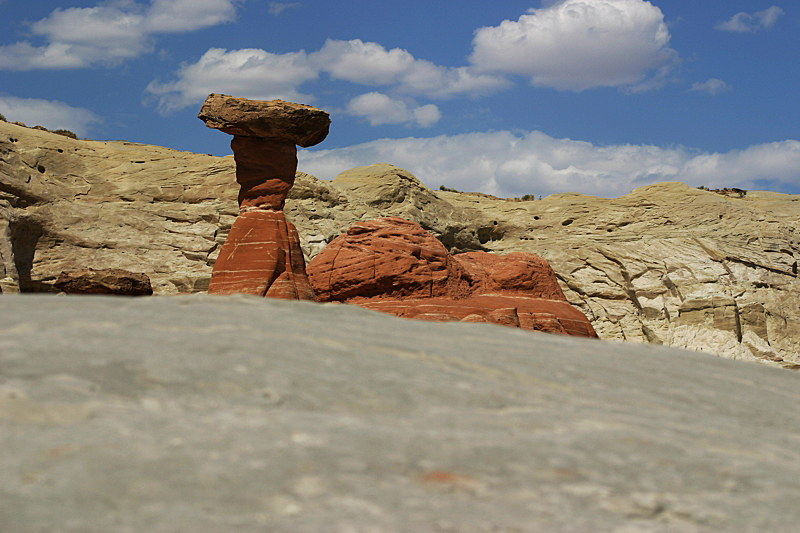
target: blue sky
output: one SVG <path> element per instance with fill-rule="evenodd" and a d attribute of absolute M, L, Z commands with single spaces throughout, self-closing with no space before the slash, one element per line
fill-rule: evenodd
<path fill-rule="evenodd" d="M 92 139 L 121 139 L 216 155 L 230 154 L 228 135 L 207 128 L 195 117 L 207 93 L 218 92 L 259 99 L 281 98 L 315 105 L 332 113 L 331 134 L 320 146 L 299 152 L 300 169 L 327 180 L 346 168 L 381 161 L 407 168 L 427 184 L 511 196 L 572 191 L 610 197 L 656 181 L 677 180 L 691 184 L 800 193 L 800 41 L 800 4 L 783 0 L 546 0 L 490 2 L 464 0 L 456 5 L 414 0 L 393 3 L 356 0 L 341 2 L 242 0 L 135 0 L 35 2 L 0 0 L 0 114 L 27 124 L 69 129 Z"/>

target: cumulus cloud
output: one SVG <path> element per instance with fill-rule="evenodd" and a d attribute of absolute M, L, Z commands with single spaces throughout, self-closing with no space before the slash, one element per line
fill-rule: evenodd
<path fill-rule="evenodd" d="M 636 187 L 662 181 L 681 181 L 694 186 L 756 188 L 768 186 L 779 189 L 800 189 L 800 141 L 792 140 L 763 144 L 724 153 L 704 153 L 684 148 L 664 148 L 647 145 L 624 145 L 598 146 L 587 142 L 554 138 L 537 131 L 522 134 L 500 131 L 428 138 L 383 139 L 345 148 L 325 150 L 302 150 L 299 154 L 299 169 L 324 179 L 331 179 L 343 170 L 377 162 L 389 162 L 407 169 L 433 189 L 443 184 L 461 190 L 478 191 L 505 197 L 529 194 L 544 195 L 560 192 L 576 192 L 607 197 L 621 196 Z"/>
<path fill-rule="evenodd" d="M 291 101 L 307 102 L 312 100 L 311 96 L 300 93 L 297 88 L 305 82 L 315 79 L 318 75 L 317 71 L 309 66 L 307 56 L 303 51 L 283 54 L 272 54 L 259 49 L 228 50 L 213 48 L 205 53 L 197 63 L 183 65 L 178 72 L 178 80 L 169 83 L 151 82 L 145 90 L 159 98 L 159 111 L 167 112 L 186 107 L 202 101 L 212 92 L 232 94 L 253 99 L 273 99 L 278 98 Z"/>
<path fill-rule="evenodd" d="M 374 85 L 383 85 L 398 82 L 401 74 L 409 69 L 416 59 L 407 51 L 397 48 L 389 50 L 377 43 L 371 42 L 364 42 L 359 39 L 345 41 L 328 39 L 322 48 L 310 56 L 319 69 L 323 69 L 330 73 L 331 77 L 356 83 Z"/>
<path fill-rule="evenodd" d="M 475 96 L 492 93 L 508 86 L 509 82 L 500 76 L 480 73 L 469 67 L 444 67 L 425 60 L 417 59 L 407 51 L 399 48 L 388 50 L 380 44 L 372 42 L 364 42 L 359 39 L 345 41 L 329 39 L 319 51 L 310 54 L 310 58 L 314 65 L 322 71 L 329 73 L 332 78 L 367 85 L 395 85 L 399 92 L 442 98 L 463 94 Z"/>
<path fill-rule="evenodd" d="M 96 115 L 87 109 L 70 106 L 63 102 L 29 98 L 21 98 L 6 96 L 0 96 L 0 112 L 10 121 L 18 121 L 30 126 L 40 125 L 51 130 L 62 129 L 70 130 L 80 136 L 86 136 L 93 125 L 101 123 L 101 119 Z"/>
<path fill-rule="evenodd" d="M 691 89 L 693 91 L 698 91 L 705 92 L 713 96 L 716 96 L 722 92 L 733 90 L 731 86 L 723 80 L 715 78 L 710 78 L 706 81 L 701 83 L 699 82 L 694 83 Z"/>
<path fill-rule="evenodd" d="M 372 125 L 413 123 L 421 127 L 429 127 L 436 123 L 441 117 L 438 107 L 432 104 L 422 106 L 410 105 L 402 100 L 394 99 L 382 93 L 376 92 L 370 92 L 351 99 L 347 106 L 347 112 L 352 115 L 366 118 Z"/>
<path fill-rule="evenodd" d="M 125 0 L 86 8 L 58 8 L 49 15 L 31 25 L 32 33 L 45 39 L 48 43 L 38 46 L 26 41 L 0 46 L 0 69 L 25 70 L 49 68 L 81 68 L 99 64 L 112 65 L 153 51 L 154 35 L 161 33 L 181 33 L 231 21 L 235 18 L 235 0 L 152 0 L 149 6 Z"/>
<path fill-rule="evenodd" d="M 513 74 L 528 77 L 533 85 L 558 89 L 580 91 L 595 87 L 621 87 L 639 85 L 639 90 L 656 87 L 660 84 L 642 84 L 653 71 L 663 80 L 668 69 L 678 61 L 678 54 L 669 47 L 670 35 L 661 10 L 645 0 L 563 0 L 521 16 L 517 21 L 505 20 L 499 26 L 479 28 L 475 33 L 471 62 L 483 72 Z"/>
<path fill-rule="evenodd" d="M 772 6 L 766 10 L 754 13 L 752 15 L 745 12 L 739 12 L 730 19 L 719 23 L 714 27 L 718 30 L 743 33 L 746 32 L 754 32 L 772 27 L 780 16 L 786 13 L 781 8 L 776 6 Z"/>

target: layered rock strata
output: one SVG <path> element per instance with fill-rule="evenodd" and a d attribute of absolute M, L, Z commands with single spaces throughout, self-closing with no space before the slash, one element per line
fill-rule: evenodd
<path fill-rule="evenodd" d="M 451 255 L 439 241 L 417 224 L 397 217 L 387 217 L 357 224 L 335 239 L 308 264 L 308 276 L 319 301 L 344 302 L 406 318 L 437 321 L 486 322 L 532 330 L 596 338 L 594 330 L 584 315 L 567 302 L 558 284 L 557 278 L 547 262 L 532 254 L 516 253 L 503 257 L 481 252 Z"/>
<path fill-rule="evenodd" d="M 297 230 L 285 217 L 283 211 L 286 197 L 294 182 L 297 165 L 297 145 L 307 147 L 321 142 L 327 134 L 330 122 L 328 114 L 313 107 L 280 101 L 256 101 L 216 94 L 210 94 L 198 116 L 207 126 L 234 135 L 231 145 L 236 165 L 236 180 L 240 186 L 238 197 L 240 212 L 222 248 L 215 264 L 208 290 L 212 294 L 243 293 L 277 298 L 313 300 L 314 296 L 306 276 L 304 259 Z"/>

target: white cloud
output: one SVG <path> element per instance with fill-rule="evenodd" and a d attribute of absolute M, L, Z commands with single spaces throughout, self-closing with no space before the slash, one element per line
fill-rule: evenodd
<path fill-rule="evenodd" d="M 780 7 L 772 6 L 766 10 L 754 13 L 752 15 L 745 12 L 739 12 L 730 19 L 726 21 L 718 23 L 715 28 L 722 31 L 739 32 L 754 32 L 772 27 L 776 23 L 778 18 L 785 13 Z"/>
<path fill-rule="evenodd" d="M 733 88 L 730 85 L 721 79 L 714 78 L 710 78 L 706 81 L 701 83 L 699 82 L 694 83 L 691 89 L 693 91 L 698 91 L 705 92 L 713 96 L 716 96 L 722 92 L 729 91 Z"/>
<path fill-rule="evenodd" d="M 522 15 L 517 21 L 505 20 L 499 26 L 479 28 L 475 33 L 471 62 L 484 72 L 515 74 L 529 77 L 533 85 L 579 91 L 595 87 L 617 87 L 641 84 L 651 71 L 661 69 L 660 77 L 665 78 L 665 70 L 678 61 L 677 53 L 669 47 L 670 35 L 660 9 L 645 0 L 564 0 L 544 8 L 530 10 L 530 14 Z"/>
<path fill-rule="evenodd" d="M 0 96 L 0 112 L 10 121 L 18 121 L 30 126 L 40 125 L 51 130 L 64 129 L 71 131 L 82 137 L 86 136 L 92 125 L 100 123 L 102 119 L 87 109 L 70 106 L 62 102 L 39 99 Z"/>
<path fill-rule="evenodd" d="M 96 56 L 93 50 L 80 50 L 75 46 L 63 43 L 55 43 L 45 46 L 37 47 L 25 42 L 20 42 L 10 45 L 0 46 L 0 69 L 7 70 L 20 70 L 62 68 L 78 68 L 90 66 L 89 56 Z"/>
<path fill-rule="evenodd" d="M 448 98 L 459 95 L 465 95 L 476 97 L 491 94 L 511 86 L 511 82 L 501 76 L 493 74 L 481 73 L 472 67 L 443 67 L 424 60 L 417 60 L 412 66 L 402 77 L 398 91 L 406 93 L 427 96 L 433 98 Z"/>
<path fill-rule="evenodd" d="M 319 51 L 309 54 L 313 64 L 322 71 L 328 72 L 333 78 L 366 85 L 394 85 L 399 92 L 438 98 L 445 98 L 460 94 L 476 96 L 490 93 L 507 87 L 509 82 L 500 76 L 477 72 L 471 67 L 450 67 L 438 66 L 431 62 L 415 58 L 408 51 L 398 48 L 388 50 L 380 44 L 372 42 L 364 42 L 359 39 L 345 41 L 329 39 Z"/>
<path fill-rule="evenodd" d="M 144 27 L 148 33 L 182 33 L 233 21 L 236 16 L 235 0 L 152 0 L 151 6 L 147 14 Z"/>
<path fill-rule="evenodd" d="M 429 127 L 436 123 L 441 117 L 438 107 L 432 104 L 421 106 L 410 104 L 402 100 L 394 99 L 382 93 L 376 92 L 370 92 L 351 99 L 347 106 L 347 112 L 352 115 L 366 118 L 372 126 L 387 124 L 415 124 L 421 127 Z"/>
<path fill-rule="evenodd" d="M 427 104 L 413 109 L 413 116 L 418 125 L 422 127 L 430 127 L 439 121 L 441 117 L 441 113 L 436 105 L 432 104 Z"/>
<path fill-rule="evenodd" d="M 345 41 L 329 39 L 319 51 L 311 54 L 311 58 L 317 67 L 330 73 L 331 77 L 361 84 L 372 85 L 385 85 L 398 82 L 401 74 L 410 68 L 415 61 L 414 57 L 406 51 L 398 48 L 388 50 L 380 44 L 372 42 L 363 42 L 359 39 Z"/>
<path fill-rule="evenodd" d="M 520 196 L 524 194 L 545 195 L 560 192 L 576 192 L 607 197 L 624 195 L 636 187 L 662 181 L 681 181 L 694 186 L 705 185 L 713 188 L 738 187 L 745 189 L 800 187 L 800 141 L 792 140 L 758 145 L 724 153 L 704 153 L 684 148 L 669 149 L 646 145 L 625 145 L 597 146 L 587 142 L 553 138 L 543 133 L 534 131 L 523 135 L 500 131 L 428 138 L 384 139 L 340 149 L 324 150 L 303 150 L 299 152 L 299 169 L 324 179 L 333 179 L 339 172 L 357 166 L 381 162 L 389 162 L 407 169 L 433 189 L 443 184 L 460 190 L 479 191 L 504 197 Z"/>
<path fill-rule="evenodd" d="M 85 8 L 55 9 L 50 15 L 30 25 L 32 33 L 45 39 L 47 43 L 39 47 L 26 41 L 0 47 L 0 69 L 25 70 L 49 68 L 82 68 L 97 64 L 112 65 L 153 51 L 153 35 L 161 33 L 181 33 L 231 21 L 235 18 L 235 0 L 153 0 L 149 6 L 126 0 Z"/>
<path fill-rule="evenodd" d="M 268 100 L 278 98 L 291 101 L 308 102 L 313 97 L 299 93 L 297 88 L 305 82 L 315 79 L 318 75 L 317 71 L 309 66 L 306 54 L 302 51 L 283 54 L 272 54 L 259 49 L 250 49 L 227 51 L 223 49 L 212 48 L 205 53 L 197 63 L 184 65 L 178 72 L 178 80 L 167 83 L 151 82 L 145 90 L 159 98 L 159 109 L 163 112 L 184 108 L 202 101 L 212 92 L 231 94 L 243 97 Z"/>
<path fill-rule="evenodd" d="M 287 9 L 298 8 L 303 4 L 297 2 L 287 3 L 273 2 L 269 2 L 268 12 L 273 15 L 277 16 Z"/>

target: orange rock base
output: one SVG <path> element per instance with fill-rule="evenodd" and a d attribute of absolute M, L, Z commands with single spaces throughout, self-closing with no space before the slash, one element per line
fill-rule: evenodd
<path fill-rule="evenodd" d="M 263 210 L 245 210 L 237 217 L 215 263 L 208 291 L 209 294 L 246 294 L 285 299 L 316 300 L 305 271 L 305 264 L 297 230 L 285 217 L 283 211 Z"/>

